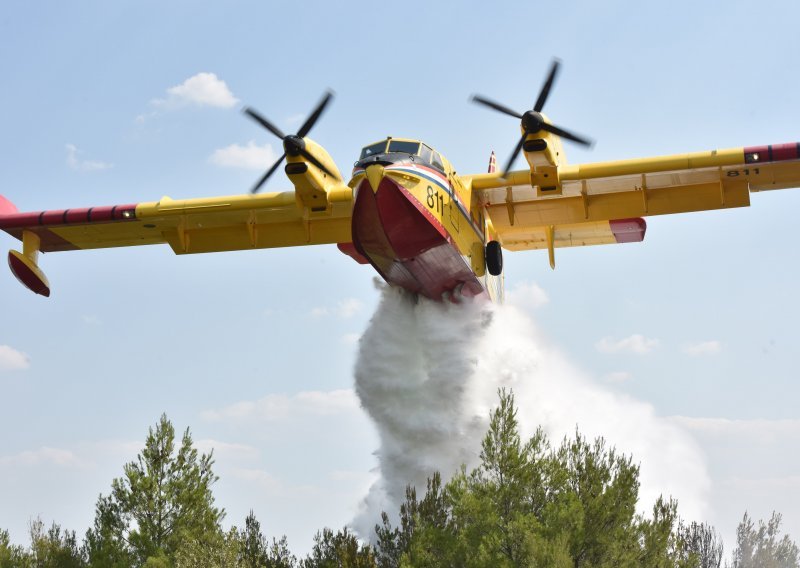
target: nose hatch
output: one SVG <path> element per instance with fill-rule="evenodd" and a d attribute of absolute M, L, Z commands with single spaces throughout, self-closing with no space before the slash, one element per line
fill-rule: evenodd
<path fill-rule="evenodd" d="M 372 164 L 366 167 L 366 176 L 369 183 L 373 191 L 373 192 L 377 192 L 379 186 L 384 176 L 384 166 L 377 164 Z"/>

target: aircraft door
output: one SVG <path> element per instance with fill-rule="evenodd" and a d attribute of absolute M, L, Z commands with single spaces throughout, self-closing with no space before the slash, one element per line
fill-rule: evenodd
<path fill-rule="evenodd" d="M 449 199 L 450 224 L 453 230 L 457 233 L 460 231 L 460 220 L 461 216 L 458 209 L 455 186 L 450 179 L 449 181 L 449 190 L 448 192 L 450 200 Z"/>

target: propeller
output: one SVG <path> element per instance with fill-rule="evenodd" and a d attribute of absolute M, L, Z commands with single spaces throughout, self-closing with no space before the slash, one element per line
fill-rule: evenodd
<path fill-rule="evenodd" d="M 265 173 L 251 189 L 251 193 L 257 193 L 287 156 L 302 156 L 319 169 L 334 178 L 338 177 L 325 166 L 314 156 L 306 150 L 306 145 L 304 139 L 318 120 L 333 97 L 333 91 L 327 91 L 315 108 L 299 129 L 296 134 L 286 135 L 276 126 L 251 107 L 246 107 L 243 112 L 269 131 L 282 140 L 284 152 L 280 157 Z"/>
<path fill-rule="evenodd" d="M 545 121 L 541 111 L 547 100 L 559 70 L 560 61 L 555 59 L 545 82 L 540 91 L 532 110 L 520 113 L 502 104 L 479 95 L 474 95 L 471 100 L 475 103 L 483 105 L 501 113 L 520 119 L 523 130 L 523 134 L 504 167 L 501 177 L 505 177 L 521 151 L 528 135 L 544 130 L 560 137 L 589 147 L 593 145 L 593 141 L 589 139 L 575 134 Z"/>

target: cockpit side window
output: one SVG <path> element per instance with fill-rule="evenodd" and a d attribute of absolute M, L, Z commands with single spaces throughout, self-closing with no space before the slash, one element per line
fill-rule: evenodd
<path fill-rule="evenodd" d="M 392 152 L 405 153 L 415 155 L 418 153 L 420 146 L 420 142 L 412 142 L 406 141 L 390 140 L 388 152 Z"/>
<path fill-rule="evenodd" d="M 433 152 L 431 148 L 424 144 L 422 144 L 420 151 L 420 156 L 423 162 L 431 163 L 432 157 Z"/>
<path fill-rule="evenodd" d="M 431 161 L 431 164 L 438 169 L 444 172 L 444 166 L 441 158 L 438 152 L 433 152 L 433 157 Z"/>
<path fill-rule="evenodd" d="M 377 154 L 382 154 L 386 152 L 386 147 L 387 141 L 386 140 L 379 142 L 363 148 L 359 159 L 363 159 Z"/>

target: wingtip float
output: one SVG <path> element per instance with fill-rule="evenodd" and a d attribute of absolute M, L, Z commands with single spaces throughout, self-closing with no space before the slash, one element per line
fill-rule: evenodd
<path fill-rule="evenodd" d="M 296 133 L 288 136 L 258 112 L 248 107 L 244 113 L 282 140 L 284 153 L 258 181 L 250 194 L 176 201 L 166 197 L 160 201 L 116 206 L 20 213 L 11 202 L 0 196 L 0 228 L 22 242 L 24 250 L 9 252 L 10 269 L 22 284 L 39 295 L 49 296 L 51 288 L 38 264 L 38 252 L 44 252 L 168 243 L 176 255 L 260 248 L 332 244 L 359 263 L 369 263 L 389 283 L 433 299 L 483 295 L 499 301 L 503 295 L 503 250 L 547 249 L 551 267 L 555 267 L 555 249 L 563 247 L 636 242 L 644 240 L 647 216 L 748 206 L 751 192 L 800 186 L 800 143 L 778 144 L 588 164 L 568 164 L 561 140 L 591 146 L 591 140 L 555 125 L 541 112 L 553 86 L 560 65 L 555 62 L 531 110 L 521 113 L 476 94 L 473 101 L 519 120 L 521 137 L 499 173 L 493 152 L 488 173 L 461 175 L 438 151 L 418 140 L 389 137 L 364 147 L 346 184 L 329 153 L 307 136 L 333 98 L 328 91 Z M 284 172 L 295 188 L 291 192 L 259 193 L 285 158 Z M 511 172 L 514 161 L 523 152 L 529 168 Z"/>

